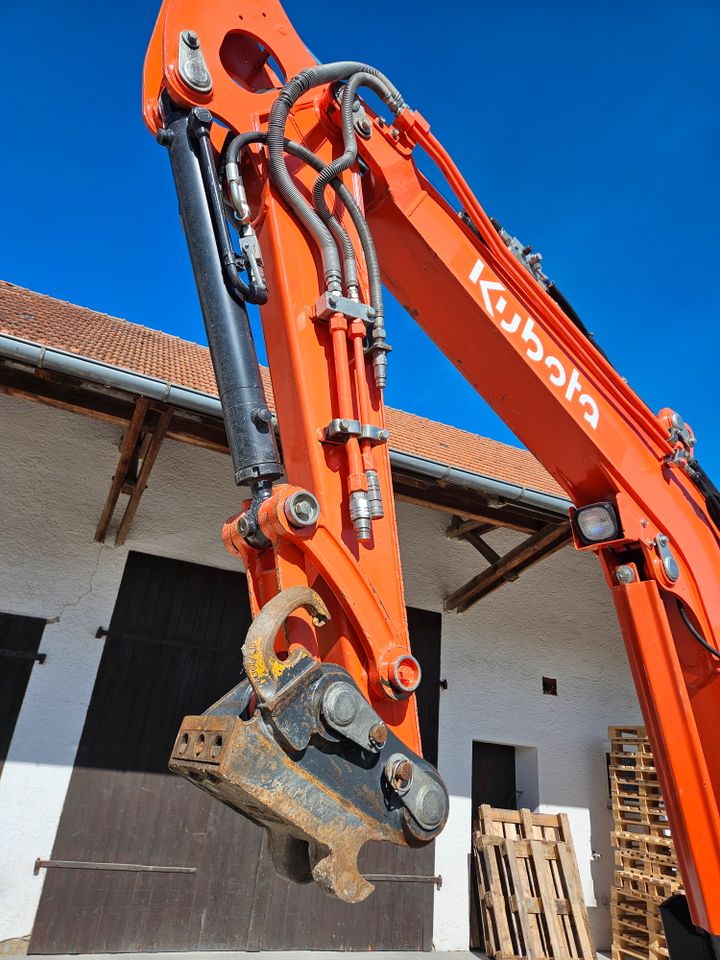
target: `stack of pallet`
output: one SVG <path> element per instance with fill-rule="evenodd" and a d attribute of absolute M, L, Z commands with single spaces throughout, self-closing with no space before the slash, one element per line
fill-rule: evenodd
<path fill-rule="evenodd" d="M 486 954 L 495 960 L 596 960 L 567 816 L 498 809 L 483 804 L 479 810 L 477 827 L 473 835 L 474 859 L 480 897 L 479 904 Z"/>
<path fill-rule="evenodd" d="M 659 909 L 661 903 L 682 888 L 664 803 L 651 750 L 644 726 L 627 726 L 609 728 L 611 797 L 614 822 L 612 841 L 615 851 L 616 872 L 611 904 L 613 935 L 612 960 L 665 960 L 668 956 Z"/>

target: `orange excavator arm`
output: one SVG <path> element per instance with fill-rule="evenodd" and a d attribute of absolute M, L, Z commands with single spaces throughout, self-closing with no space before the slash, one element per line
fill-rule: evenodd
<path fill-rule="evenodd" d="M 357 871 L 357 853 L 368 838 L 418 846 L 435 838 L 446 821 L 449 800 L 441 777 L 422 757 L 415 696 L 421 670 L 409 647 L 383 406 L 383 389 L 392 369 L 383 310 L 383 284 L 400 300 L 447 356 L 564 488 L 575 505 L 573 527 L 577 548 L 599 553 L 617 610 L 644 716 L 656 756 L 693 919 L 704 930 L 720 936 L 720 649 L 720 506 L 717 492 L 694 458 L 692 431 L 674 411 L 651 412 L 610 365 L 531 252 L 488 217 L 423 118 L 381 71 L 353 60 L 319 66 L 298 37 L 277 0 L 165 0 L 148 50 L 144 80 L 144 120 L 169 154 L 225 417 L 236 482 L 249 491 L 240 511 L 224 527 L 225 546 L 245 563 L 255 619 L 244 645 L 245 677 L 203 716 L 186 718 L 173 750 L 171 767 L 268 829 L 275 866 L 292 880 L 315 880 L 346 901 L 362 900 L 373 888 Z M 245 303 L 259 303 L 282 448 L 281 456 L 250 333 Z M 456 213 L 419 171 L 412 156 L 420 149 L 434 161 L 463 208 Z M 360 96 L 368 88 L 385 104 L 380 116 Z"/>

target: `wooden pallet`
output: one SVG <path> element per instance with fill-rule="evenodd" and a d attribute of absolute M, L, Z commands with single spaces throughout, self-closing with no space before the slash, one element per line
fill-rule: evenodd
<path fill-rule="evenodd" d="M 563 815 L 533 814 L 528 810 L 504 811 L 484 805 L 480 810 L 473 846 L 480 896 L 481 915 L 487 955 L 494 960 L 546 960 L 594 960 L 595 955 L 567 818 Z"/>
<path fill-rule="evenodd" d="M 610 762 L 611 803 L 615 826 L 612 842 L 617 870 L 611 903 L 613 938 L 613 960 L 669 960 L 659 905 L 672 894 L 682 890 L 682 883 L 651 748 L 643 727 L 613 727 L 608 731 L 611 745 Z"/>

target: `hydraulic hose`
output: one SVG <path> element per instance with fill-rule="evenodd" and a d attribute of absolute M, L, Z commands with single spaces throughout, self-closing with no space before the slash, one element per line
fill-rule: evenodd
<path fill-rule="evenodd" d="M 336 178 L 330 184 L 348 211 L 357 232 L 367 265 L 371 304 L 378 317 L 383 317 L 383 296 L 379 262 L 372 235 L 364 216 L 350 191 L 340 179 Z M 226 163 L 238 164 L 243 148 L 252 143 L 266 144 L 267 134 L 260 132 L 249 132 L 234 136 L 226 151 Z M 325 166 L 320 158 L 303 145 L 285 138 L 284 143 L 285 151 L 306 163 L 318 172 L 322 171 Z M 346 233 L 340 223 L 333 217 L 338 224 L 339 229 Z"/>
<path fill-rule="evenodd" d="M 285 163 L 284 152 L 285 126 L 291 108 L 302 95 L 310 89 L 321 84 L 342 80 L 357 72 L 367 73 L 379 79 L 386 87 L 388 105 L 396 111 L 402 108 L 402 99 L 398 91 L 383 74 L 368 65 L 353 61 L 344 61 L 310 68 L 302 72 L 285 84 L 272 106 L 269 119 L 267 137 L 269 178 L 281 196 L 290 206 L 317 243 L 322 259 L 325 285 L 328 290 L 340 291 L 342 278 L 339 254 L 333 235 L 316 211 L 306 202 L 295 185 Z"/>
<path fill-rule="evenodd" d="M 324 221 L 332 234 L 337 244 L 343 251 L 343 271 L 346 288 L 352 286 L 357 288 L 358 283 L 357 268 L 355 254 L 351 238 L 340 222 L 329 210 L 329 216 Z M 237 167 L 242 150 L 250 143 L 266 143 L 268 135 L 258 132 L 250 132 L 235 136 L 226 150 L 226 168 Z M 292 141 L 284 140 L 284 150 L 302 160 L 319 172 L 324 169 L 324 164 L 315 154 L 298 144 Z M 233 197 L 237 207 L 244 202 L 244 197 Z M 290 149 L 290 145 L 297 149 Z"/>
<path fill-rule="evenodd" d="M 357 90 L 360 86 L 367 86 L 374 90 L 381 98 L 387 101 L 388 91 L 384 84 L 368 72 L 359 72 L 351 76 L 342 92 L 341 105 L 342 129 L 344 145 L 344 151 L 341 156 L 325 166 L 314 184 L 312 192 L 314 207 L 325 222 L 330 214 L 324 200 L 325 189 L 332 180 L 351 167 L 357 158 L 357 142 L 352 108 Z"/>
<path fill-rule="evenodd" d="M 199 163 L 215 234 L 224 277 L 232 289 L 233 294 L 237 294 L 242 300 L 261 305 L 267 303 L 268 295 L 266 288 L 258 287 L 255 283 L 248 284 L 241 278 L 237 270 L 236 257 L 222 203 L 220 186 L 210 144 L 209 133 L 212 116 L 203 108 L 196 108 L 190 113 L 189 129 L 197 144 Z"/>

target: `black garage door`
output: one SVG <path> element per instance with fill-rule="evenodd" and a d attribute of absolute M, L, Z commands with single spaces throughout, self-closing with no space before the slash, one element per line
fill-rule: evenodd
<path fill-rule="evenodd" d="M 79 867 L 49 866 L 29 950 L 30 954 L 194 950 L 369 949 L 431 949 L 433 884 L 385 880 L 364 904 L 352 906 L 328 898 L 314 886 L 298 887 L 279 879 L 270 868 L 264 832 L 167 770 L 167 760 L 182 716 L 202 711 L 230 687 L 241 666 L 240 646 L 250 620 L 245 581 L 241 574 L 137 553 L 129 554 L 51 858 L 83 864 Z M 421 703 L 421 725 L 429 759 L 436 759 L 440 636 L 440 615 L 412 609 L 409 613 L 413 648 L 424 669 Z M 369 843 L 360 858 L 365 873 L 433 875 L 433 846 L 419 851 Z M 107 864 L 173 867 L 185 872 L 109 870 Z"/>

